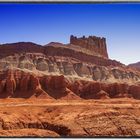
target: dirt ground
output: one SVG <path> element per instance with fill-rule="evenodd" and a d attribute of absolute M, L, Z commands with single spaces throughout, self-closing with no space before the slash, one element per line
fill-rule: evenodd
<path fill-rule="evenodd" d="M 0 137 L 99 137 L 103 136 L 114 137 L 128 137 L 132 136 L 139 137 L 140 135 L 140 100 L 126 98 L 118 99 L 111 99 L 89 100 L 66 100 L 32 99 L 0 99 Z"/>

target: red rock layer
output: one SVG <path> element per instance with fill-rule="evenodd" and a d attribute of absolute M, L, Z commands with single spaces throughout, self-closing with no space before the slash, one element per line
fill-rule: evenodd
<path fill-rule="evenodd" d="M 93 36 L 90 36 L 87 38 L 84 36 L 80 38 L 78 38 L 72 35 L 70 38 L 70 43 L 76 45 L 80 46 L 92 51 L 93 52 L 99 54 L 104 57 L 108 58 L 108 55 L 106 45 L 106 40 L 107 39 Z"/>
<path fill-rule="evenodd" d="M 75 94 L 69 89 L 66 87 L 66 83 L 65 79 L 63 75 L 59 76 L 48 76 L 38 77 L 32 74 L 16 70 L 16 71 L 9 70 L 4 72 L 0 75 L 1 79 L 0 80 L 0 98 L 5 98 L 9 97 L 16 98 L 44 98 L 53 99 L 51 98 L 58 99 L 80 99 L 80 97 Z"/>
<path fill-rule="evenodd" d="M 52 97 L 56 99 L 80 99 L 80 97 L 78 96 L 73 92 L 69 89 L 68 89 L 66 84 L 66 80 L 63 75 L 59 76 L 50 76 L 46 77 L 46 76 L 41 78 L 41 84 L 43 89 L 48 92 L 48 94 Z"/>
<path fill-rule="evenodd" d="M 107 59 L 100 57 L 95 56 L 86 54 L 81 52 L 77 52 L 71 49 L 65 48 L 58 48 L 51 46 L 47 46 L 44 51 L 45 51 L 44 53 L 48 56 L 60 56 L 74 58 L 83 62 L 86 62 L 98 65 L 105 66 L 111 66 L 109 65 L 116 66 L 121 66 L 123 65 L 119 62 L 115 60 Z"/>
<path fill-rule="evenodd" d="M 131 85 L 116 83 L 108 84 L 96 82 L 82 81 L 76 81 L 73 83 L 68 85 L 69 88 L 76 94 L 82 98 L 87 99 L 94 99 L 103 98 L 101 97 L 106 98 L 111 98 L 132 97 L 136 99 L 140 99 L 140 85 Z M 101 93 L 99 92 L 104 91 Z"/>
<path fill-rule="evenodd" d="M 81 43 L 83 48 L 84 47 L 88 50 L 95 52 L 93 55 L 91 55 L 78 51 L 71 49 L 68 44 L 67 46 L 66 44 L 67 48 L 63 47 L 64 44 L 58 43 L 58 47 L 53 46 L 53 43 L 49 45 L 45 46 L 42 46 L 34 43 L 28 42 L 21 42 L 17 43 L 7 44 L 0 45 L 0 58 L 4 58 L 8 56 L 13 56 L 15 59 L 16 61 L 16 54 L 23 54 L 30 53 L 31 60 L 32 59 L 39 54 L 45 55 L 46 57 L 50 56 L 54 57 L 55 56 L 63 56 L 67 58 L 69 57 L 72 58 L 76 59 L 79 61 L 86 62 L 99 65 L 106 66 L 111 66 L 109 65 L 116 66 L 122 66 L 122 64 L 121 63 L 114 60 L 106 59 L 108 56 L 106 47 L 106 43 L 104 38 L 90 37 L 89 36 L 88 40 L 92 40 L 93 38 L 93 44 L 83 45 L 83 40 L 79 39 L 78 39 L 79 41 L 77 42 L 81 42 L 80 45 Z M 76 44 L 75 41 L 71 41 L 71 43 Z M 100 54 L 101 57 L 98 57 L 97 54 Z M 94 55 L 96 52 L 96 56 Z M 71 40 L 73 40 L 72 38 Z M 96 45 L 93 45 L 94 44 Z"/>
<path fill-rule="evenodd" d="M 110 84 L 98 82 L 92 81 L 94 82 L 81 80 L 76 80 L 75 82 L 71 82 L 66 79 L 63 75 L 59 76 L 45 76 L 37 77 L 37 76 L 30 73 L 26 73 L 21 71 L 16 70 L 16 71 L 9 70 L 0 74 L 1 79 L 0 80 L 0 98 L 5 98 L 9 97 L 16 98 L 37 98 L 58 99 L 81 99 L 79 98 L 88 99 L 103 99 L 112 98 L 131 97 L 136 99 L 140 99 L 140 85 L 131 85 L 115 83 Z"/>
<path fill-rule="evenodd" d="M 16 43 L 6 44 L 0 45 L 0 58 L 16 54 L 17 52 L 17 54 L 22 53 L 43 53 L 43 49 L 42 46 L 34 43 L 26 42 L 18 42 L 20 43 Z"/>

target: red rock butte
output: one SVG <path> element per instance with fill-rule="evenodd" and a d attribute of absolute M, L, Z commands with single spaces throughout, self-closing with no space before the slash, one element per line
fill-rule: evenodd
<path fill-rule="evenodd" d="M 57 42 L 52 42 L 46 45 L 41 45 L 29 42 L 23 42 L 7 44 L 1 44 L 0 47 L 0 137 L 78 137 L 101 137 L 105 136 L 110 137 L 127 137 L 134 136 L 132 137 L 140 136 L 140 71 L 127 66 L 115 60 L 111 60 L 108 56 L 107 48 L 105 38 L 96 37 L 92 36 L 79 38 L 71 36 L 70 43 L 64 44 Z"/>
<path fill-rule="evenodd" d="M 9 97 L 14 98 L 28 98 L 32 97 L 36 98 L 67 99 L 87 99 L 108 98 L 129 97 L 137 99 L 140 99 L 140 83 L 140 72 L 134 69 L 128 67 L 118 61 L 109 59 L 108 56 L 107 47 L 105 38 L 102 38 L 93 36 L 77 38 L 71 35 L 69 44 L 64 44 L 56 42 L 52 42 L 44 46 L 29 42 L 23 42 L 8 44 L 1 44 L 0 47 L 0 98 L 5 98 Z"/>
<path fill-rule="evenodd" d="M 101 55 L 103 57 L 108 58 L 108 56 L 106 44 L 106 39 L 104 38 L 94 36 L 90 36 L 87 38 L 84 36 L 80 38 L 78 38 L 75 36 L 71 35 L 70 40 L 70 44 L 72 44 L 80 46 L 85 48 L 89 50 L 95 54 L 95 53 Z"/>

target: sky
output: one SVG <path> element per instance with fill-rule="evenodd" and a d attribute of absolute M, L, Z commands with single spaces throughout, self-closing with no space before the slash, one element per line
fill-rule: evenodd
<path fill-rule="evenodd" d="M 6 43 L 21 42 L 32 42 L 43 45 L 47 44 L 50 42 L 54 42 L 69 43 L 69 39 L 70 35 L 74 35 L 80 37 L 84 35 L 87 36 L 92 35 L 106 38 L 109 58 L 117 60 L 125 64 L 133 63 L 140 61 L 140 4 L 131 3 L 115 4 L 108 4 L 110 3 L 103 4 L 99 4 L 91 3 L 93 4 L 83 3 L 79 4 L 69 3 L 62 4 L 52 3 L 40 3 L 33 4 L 19 3 L 10 3 L 12 4 L 0 3 L 0 44 Z"/>

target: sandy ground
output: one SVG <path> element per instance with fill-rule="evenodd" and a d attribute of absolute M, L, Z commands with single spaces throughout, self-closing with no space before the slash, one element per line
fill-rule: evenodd
<path fill-rule="evenodd" d="M 140 101 L 133 99 L 124 98 L 120 99 L 115 99 L 93 100 L 59 100 L 37 99 L 0 99 L 0 136 L 5 137 L 48 137 L 96 137 L 101 136 L 118 137 L 120 136 L 125 137 L 136 136 L 140 136 Z"/>

